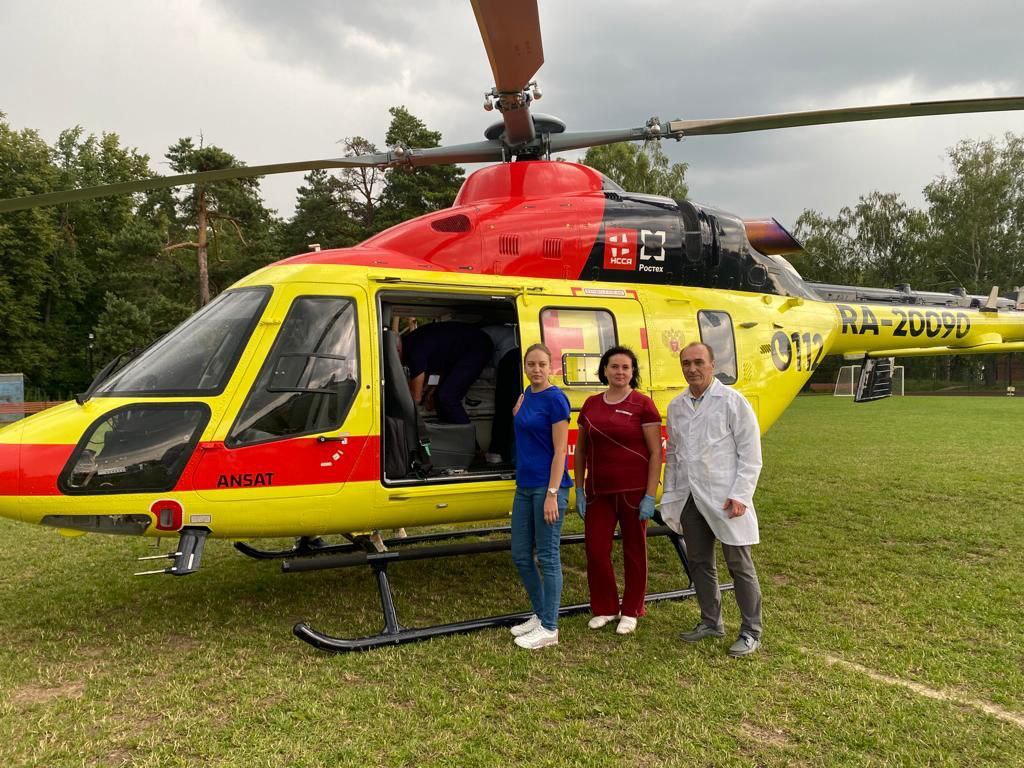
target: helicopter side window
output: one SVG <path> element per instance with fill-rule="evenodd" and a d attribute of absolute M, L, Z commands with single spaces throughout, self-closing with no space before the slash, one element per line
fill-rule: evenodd
<path fill-rule="evenodd" d="M 355 397 L 358 385 L 357 328 L 354 303 L 350 300 L 332 297 L 302 297 L 295 300 L 283 324 L 269 356 L 258 376 L 227 438 L 227 445 L 234 447 L 332 430 L 340 427 Z"/>
<path fill-rule="evenodd" d="M 270 288 L 251 288 L 227 291 L 154 344 L 99 386 L 96 396 L 151 395 L 216 395 L 223 391 L 270 296 Z"/>
<path fill-rule="evenodd" d="M 721 311 L 699 311 L 698 316 L 698 321 L 702 343 L 707 345 L 714 351 L 716 376 L 723 384 L 733 384 L 737 382 L 737 359 L 732 320 L 728 313 Z"/>
<path fill-rule="evenodd" d="M 58 486 L 66 494 L 84 494 L 166 492 L 175 486 L 209 419 L 210 409 L 202 403 L 150 404 L 123 407 L 105 414 L 88 429 L 59 477 Z"/>
<path fill-rule="evenodd" d="M 542 340 L 552 352 L 552 374 L 562 376 L 565 385 L 600 385 L 597 376 L 597 365 L 602 354 L 617 343 L 615 322 L 612 314 L 606 310 L 588 310 L 557 308 L 547 308 L 541 312 Z"/>

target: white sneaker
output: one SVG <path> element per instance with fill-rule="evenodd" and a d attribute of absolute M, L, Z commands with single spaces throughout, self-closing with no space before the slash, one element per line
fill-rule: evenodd
<path fill-rule="evenodd" d="M 589 628 L 595 630 L 600 629 L 620 617 L 617 615 L 595 615 L 589 620 L 588 625 Z"/>
<path fill-rule="evenodd" d="M 534 650 L 558 644 L 558 630 L 548 630 L 541 626 L 538 627 L 526 634 L 515 639 L 515 643 L 519 646 L 526 649 Z"/>
<path fill-rule="evenodd" d="M 634 632 L 637 626 L 637 618 L 629 616 L 622 616 L 616 630 L 617 634 L 624 635 Z"/>
<path fill-rule="evenodd" d="M 535 614 L 524 622 L 513 626 L 510 629 L 511 634 L 515 637 L 523 636 L 531 632 L 542 625 L 538 616 Z"/>
<path fill-rule="evenodd" d="M 485 459 L 488 464 L 500 464 L 504 461 L 503 457 L 499 454 L 488 452 L 485 455 Z"/>

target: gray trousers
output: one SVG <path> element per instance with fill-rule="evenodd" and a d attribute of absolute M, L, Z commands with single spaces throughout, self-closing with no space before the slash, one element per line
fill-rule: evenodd
<path fill-rule="evenodd" d="M 691 495 L 685 504 L 681 517 L 683 536 L 687 549 L 690 573 L 696 593 L 701 613 L 701 623 L 720 630 L 724 629 L 721 614 L 721 600 L 716 567 L 715 550 L 716 537 L 696 506 Z M 742 618 L 740 631 L 760 640 L 762 628 L 761 613 L 761 591 L 751 555 L 751 546 L 734 546 L 722 543 L 722 548 L 728 568 L 733 580 L 735 596 Z"/>

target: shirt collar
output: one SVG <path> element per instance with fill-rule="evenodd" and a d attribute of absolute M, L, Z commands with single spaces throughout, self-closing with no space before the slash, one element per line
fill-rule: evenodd
<path fill-rule="evenodd" d="M 713 397 L 720 395 L 721 393 L 717 391 L 719 386 L 721 386 L 721 382 L 715 377 L 709 385 L 699 397 L 694 398 L 692 392 L 688 386 L 684 393 L 691 401 L 694 404 L 701 402 L 706 398 Z"/>

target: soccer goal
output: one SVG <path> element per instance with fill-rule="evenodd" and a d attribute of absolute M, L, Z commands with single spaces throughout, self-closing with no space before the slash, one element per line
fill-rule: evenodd
<path fill-rule="evenodd" d="M 834 397 L 854 397 L 861 373 L 862 365 L 844 365 L 839 369 L 834 389 Z M 897 365 L 892 367 L 892 387 L 891 396 L 904 396 L 904 366 Z"/>

